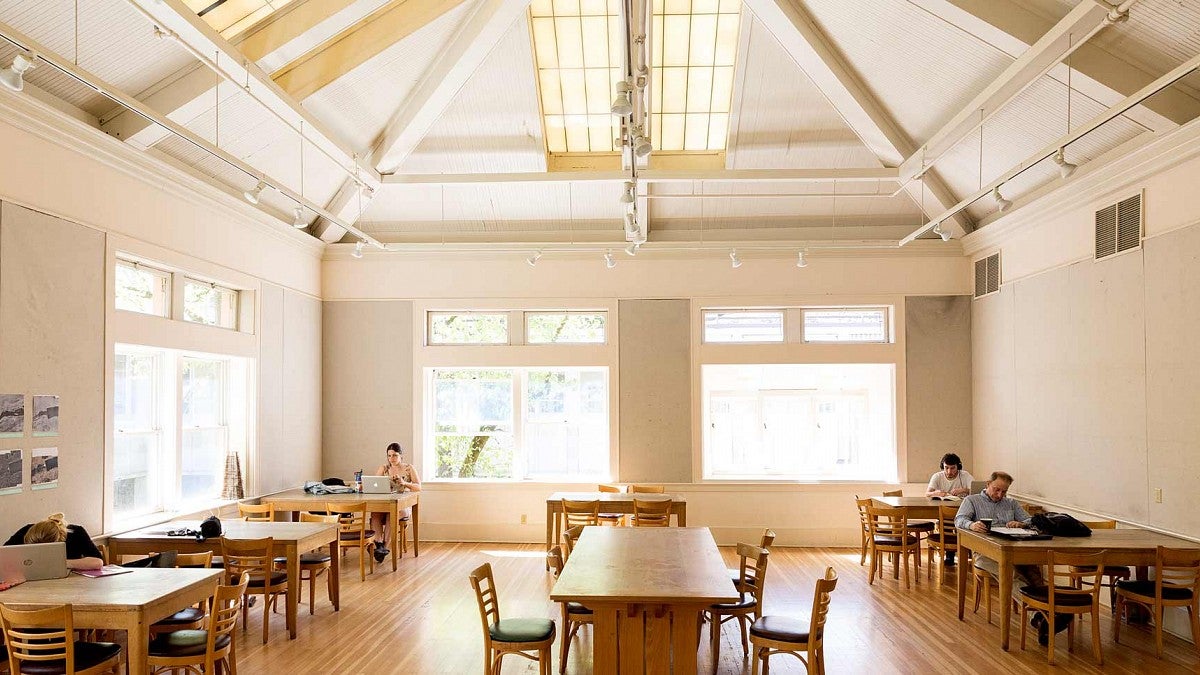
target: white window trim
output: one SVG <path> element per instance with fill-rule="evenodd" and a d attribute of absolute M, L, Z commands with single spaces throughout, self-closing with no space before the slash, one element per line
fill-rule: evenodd
<path fill-rule="evenodd" d="M 799 321 L 801 341 L 807 344 L 819 344 L 826 345 L 835 344 L 840 345 L 887 344 L 892 342 L 894 327 L 892 318 L 893 312 L 891 307 L 882 305 L 876 306 L 850 306 L 824 307 L 804 306 L 799 308 Z M 882 340 L 858 340 L 836 341 L 809 340 L 805 328 L 805 316 L 808 312 L 853 311 L 872 311 L 879 310 L 884 313 L 884 336 Z"/>

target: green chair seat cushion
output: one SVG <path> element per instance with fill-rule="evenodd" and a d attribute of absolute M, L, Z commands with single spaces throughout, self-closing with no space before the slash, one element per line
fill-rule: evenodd
<path fill-rule="evenodd" d="M 512 618 L 503 619 L 489 627 L 489 632 L 492 640 L 503 642 L 536 642 L 548 639 L 554 634 L 554 622 L 548 619 L 540 618 Z"/>

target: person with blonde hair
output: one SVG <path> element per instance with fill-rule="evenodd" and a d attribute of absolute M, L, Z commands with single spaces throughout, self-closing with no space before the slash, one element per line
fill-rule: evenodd
<path fill-rule="evenodd" d="M 54 513 L 41 521 L 23 526 L 5 542 L 4 546 L 27 544 L 65 542 L 66 546 L 67 568 L 72 569 L 97 569 L 103 566 L 103 560 L 100 552 L 83 526 L 67 524 L 63 513 Z"/>

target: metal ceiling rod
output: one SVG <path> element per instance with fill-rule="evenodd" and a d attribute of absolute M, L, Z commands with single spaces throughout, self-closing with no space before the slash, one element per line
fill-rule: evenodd
<path fill-rule="evenodd" d="M 275 190 L 285 197 L 299 205 L 336 223 L 361 240 L 380 249 L 387 249 L 384 244 L 349 224 L 343 222 L 323 207 L 307 199 L 289 188 L 281 181 L 269 176 L 238 158 L 213 145 L 190 130 L 162 115 L 93 74 L 72 64 L 34 40 L 6 24 L 0 22 L 0 37 L 23 51 L 33 53 L 37 59 L 46 63 L 71 78 L 149 121 L 159 125 L 201 150 L 224 162 L 235 169 Z"/>
<path fill-rule="evenodd" d="M 983 186 L 977 191 L 930 220 L 900 241 L 902 247 L 970 205 L 1038 163 L 1052 157 L 1061 150 L 1136 106 L 1160 91 L 1170 86 L 1200 68 L 1200 53 L 1187 61 L 1101 113 L 1090 121 L 1039 150 L 1022 162 Z"/>

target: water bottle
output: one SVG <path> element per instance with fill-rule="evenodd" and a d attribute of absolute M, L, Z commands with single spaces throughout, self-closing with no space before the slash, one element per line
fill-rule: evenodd
<path fill-rule="evenodd" d="M 355 472 L 355 480 L 356 492 L 361 493 L 363 492 L 362 478 L 363 472 L 361 469 Z"/>

